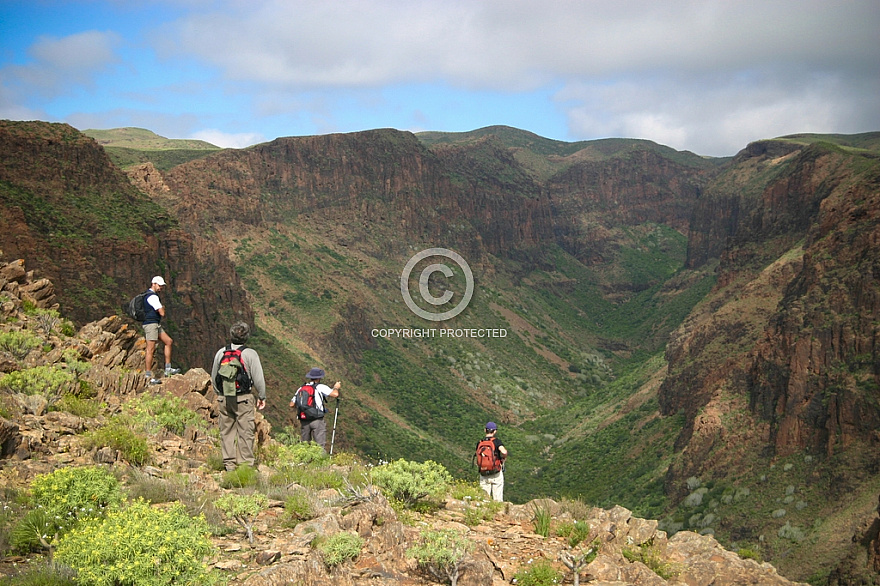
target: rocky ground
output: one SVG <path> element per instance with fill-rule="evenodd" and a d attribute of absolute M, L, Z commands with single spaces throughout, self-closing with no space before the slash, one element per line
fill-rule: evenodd
<path fill-rule="evenodd" d="M 315 495 L 320 504 L 316 517 L 294 525 L 280 500 L 274 500 L 256 521 L 254 544 L 248 543 L 243 530 L 233 529 L 213 538 L 217 553 L 207 562 L 227 575 L 229 583 L 250 586 L 292 584 L 310 585 L 393 586 L 438 583 L 419 568 L 406 551 L 418 542 L 422 528 L 452 528 L 464 534 L 475 545 L 461 567 L 460 586 L 509 585 L 518 571 L 542 560 L 549 561 L 573 583 L 574 575 L 562 560 L 568 555 L 576 556 L 592 544 L 599 550 L 594 560 L 579 570 L 579 583 L 611 586 L 624 584 L 657 585 L 792 584 L 768 564 L 744 558 L 722 548 L 713 537 L 682 531 L 670 537 L 657 529 L 657 521 L 636 518 L 622 506 L 606 510 L 584 506 L 579 511 L 545 498 L 521 505 L 507 504 L 489 520 L 466 524 L 469 501 L 449 498 L 433 513 L 396 512 L 376 489 L 368 484 L 351 491 L 324 490 Z M 91 365 L 82 375 L 108 407 L 97 417 L 82 417 L 49 408 L 48 400 L 38 395 L 15 395 L 0 389 L 9 418 L 0 417 L 0 489 L 25 489 L 36 475 L 61 467 L 99 464 L 114 468 L 127 482 L 137 478 L 172 483 L 185 493 L 202 495 L 204 503 L 224 492 L 220 485 L 221 474 L 207 464 L 218 449 L 212 434 L 190 427 L 180 436 L 165 432 L 150 437 L 150 465 L 135 468 L 123 460 L 119 452 L 106 447 L 85 448 L 80 440 L 82 432 L 101 427 L 126 401 L 145 393 L 167 393 L 178 397 L 211 423 L 216 418 L 216 402 L 208 373 L 198 368 L 165 380 L 160 387 L 148 387 L 143 376 L 143 342 L 138 329 L 121 317 L 111 317 L 89 324 L 70 336 L 55 333 L 58 328 L 42 328 L 37 318 L 23 310 L 25 305 L 45 309 L 56 308 L 53 285 L 26 271 L 22 261 L 0 263 L 0 332 L 22 330 L 41 334 L 43 345 L 21 358 L 0 350 L 0 374 L 43 364 L 59 364 L 69 349 Z M 329 570 L 313 545 L 316 537 L 329 536 L 341 531 L 355 531 L 365 542 L 358 559 Z M 535 511 L 546 511 L 556 524 L 577 520 L 590 524 L 589 536 L 573 552 L 563 537 L 544 537 L 535 533 Z M 38 558 L 6 555 L 0 563 L 0 571 L 7 573 Z M 268 423 L 258 415 L 258 440 L 263 447 L 273 442 Z M 276 471 L 261 465 L 260 475 L 267 479 Z M 642 557 L 633 562 L 633 551 Z"/>

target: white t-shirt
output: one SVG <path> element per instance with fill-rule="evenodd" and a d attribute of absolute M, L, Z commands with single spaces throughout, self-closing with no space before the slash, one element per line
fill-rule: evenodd
<path fill-rule="evenodd" d="M 158 311 L 162 306 L 161 302 L 159 298 L 158 294 L 150 294 L 146 299 L 149 304 L 154 310 Z"/>
<path fill-rule="evenodd" d="M 315 388 L 315 402 L 318 409 L 324 410 L 324 402 L 327 396 L 328 396 L 332 393 L 333 389 L 322 383 L 318 383 Z M 295 396 L 291 400 L 291 404 L 295 400 Z"/>

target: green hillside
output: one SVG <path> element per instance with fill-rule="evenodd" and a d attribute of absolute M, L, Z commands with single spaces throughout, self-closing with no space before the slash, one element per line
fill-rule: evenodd
<path fill-rule="evenodd" d="M 190 139 L 168 139 L 145 129 L 129 127 L 102 130 L 89 128 L 82 133 L 93 138 L 102 145 L 116 165 L 124 169 L 135 165 L 150 162 L 158 169 L 163 171 L 195 159 L 201 158 L 222 149 L 205 141 Z"/>

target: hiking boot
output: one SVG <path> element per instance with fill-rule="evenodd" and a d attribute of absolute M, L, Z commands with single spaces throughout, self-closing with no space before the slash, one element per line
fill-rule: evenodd
<path fill-rule="evenodd" d="M 169 377 L 173 375 L 178 374 L 182 371 L 178 368 L 173 368 L 169 366 L 168 365 L 165 369 L 165 377 Z"/>
<path fill-rule="evenodd" d="M 157 385 L 161 384 L 161 380 L 154 378 L 150 378 L 149 383 L 151 385 Z"/>

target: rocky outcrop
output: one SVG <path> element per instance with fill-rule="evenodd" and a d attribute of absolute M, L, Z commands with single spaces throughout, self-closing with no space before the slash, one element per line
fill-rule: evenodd
<path fill-rule="evenodd" d="M 153 275 L 162 274 L 171 285 L 163 295 L 168 314 L 166 324 L 175 340 L 175 361 L 185 365 L 202 366 L 209 364 L 214 351 L 226 340 L 229 325 L 237 318 L 252 322 L 254 314 L 227 253 L 216 243 L 196 239 L 192 233 L 179 229 L 168 213 L 135 188 L 127 176 L 113 165 L 102 148 L 94 141 L 67 125 L 0 121 L 0 179 L 9 186 L 0 200 L 0 247 L 12 258 L 26 257 L 59 288 L 56 298 L 42 302 L 49 294 L 42 280 L 33 280 L 23 296 L 47 306 L 58 302 L 67 316 L 81 325 L 120 311 L 129 298 L 148 286 Z M 161 189 L 161 175 L 145 168 L 136 176 L 154 192 Z"/>
<path fill-rule="evenodd" d="M 794 148 L 749 149 L 738 157 L 738 166 L 709 191 L 715 194 L 736 175 L 742 190 L 739 206 L 750 211 L 730 218 L 729 242 L 721 258 L 718 284 L 709 301 L 691 315 L 671 339 L 667 352 L 671 370 L 659 394 L 662 413 L 686 412 L 686 426 L 677 442 L 683 457 L 671 468 L 668 486 L 681 486 L 683 479 L 719 464 L 706 456 L 725 442 L 719 433 L 694 436 L 697 414 L 726 393 L 744 394 L 755 420 L 754 449 L 780 455 L 801 451 L 830 454 L 855 442 L 874 445 L 880 412 L 863 391 L 880 385 L 880 344 L 876 325 L 880 310 L 880 268 L 875 252 L 880 241 L 880 207 L 876 178 L 852 176 L 848 170 L 861 157 L 817 146 Z M 692 251 L 703 247 L 701 238 L 714 229 L 700 228 L 698 211 L 690 245 Z"/>

